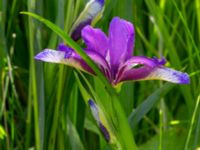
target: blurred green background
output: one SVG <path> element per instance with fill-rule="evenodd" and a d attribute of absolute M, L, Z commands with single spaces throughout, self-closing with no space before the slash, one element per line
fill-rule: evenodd
<path fill-rule="evenodd" d="M 111 149 L 111 147 L 100 133 L 93 118 L 92 117 L 88 108 L 84 101 L 84 91 L 80 88 L 80 84 L 87 89 L 87 86 L 81 74 L 74 69 L 64 66 L 39 62 L 34 60 L 34 55 L 47 47 L 55 49 L 58 43 L 63 41 L 54 32 L 39 22 L 30 17 L 20 14 L 19 11 L 26 11 L 33 12 L 51 21 L 68 33 L 74 22 L 87 3 L 87 0 L 0 0 L 0 116 L 0 149 L 5 150 L 20 149 L 59 149 L 85 150 Z M 148 81 L 124 83 L 118 93 L 118 97 L 128 119 L 138 148 L 142 150 L 180 150 L 197 149 L 200 145 L 200 107 L 199 109 L 200 84 L 200 0 L 106 0 L 103 16 L 95 26 L 102 28 L 103 31 L 107 32 L 110 21 L 115 15 L 130 21 L 134 24 L 136 32 L 135 50 L 133 55 L 144 55 L 150 57 L 164 57 L 168 60 L 167 65 L 172 68 L 186 72 L 191 75 L 191 85 L 175 85 L 159 81 Z M 106 101 L 106 93 L 102 91 L 103 87 L 97 78 L 84 74 L 89 84 L 93 89 L 95 94 Z M 82 46 L 82 41 L 78 43 Z"/>

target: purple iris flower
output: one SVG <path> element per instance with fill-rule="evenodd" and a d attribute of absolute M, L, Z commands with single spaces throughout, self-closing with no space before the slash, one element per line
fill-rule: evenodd
<path fill-rule="evenodd" d="M 86 45 L 85 51 L 90 58 L 96 63 L 102 72 L 112 85 L 115 86 L 120 83 L 125 81 L 136 80 L 155 80 L 155 79 L 168 81 L 173 83 L 184 84 L 189 84 L 190 80 L 188 74 L 184 73 L 165 67 L 164 64 L 166 63 L 165 59 L 150 58 L 143 56 L 132 56 L 134 47 L 135 33 L 133 25 L 129 22 L 118 17 L 114 17 L 110 24 L 108 37 L 101 29 L 96 29 L 88 25 L 83 28 L 82 33 L 82 38 Z M 35 59 L 47 62 L 58 63 L 69 65 L 82 70 L 88 73 L 95 75 L 94 71 L 90 68 L 82 58 L 72 49 L 64 44 L 60 44 L 58 47 L 58 50 L 46 49 L 35 56 Z"/>

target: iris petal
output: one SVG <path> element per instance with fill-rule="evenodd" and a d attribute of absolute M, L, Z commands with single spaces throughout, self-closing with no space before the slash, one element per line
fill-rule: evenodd
<path fill-rule="evenodd" d="M 65 52 L 61 51 L 57 51 L 50 49 L 45 49 L 45 50 L 41 52 L 35 56 L 35 59 L 47 62 L 57 63 L 61 63 L 65 61 L 64 60 Z"/>
<path fill-rule="evenodd" d="M 119 65 L 120 64 L 124 62 L 132 56 L 134 43 L 134 36 L 135 34 L 133 25 L 129 22 L 124 20 L 117 17 L 116 17 L 111 21 L 109 31 L 109 48 L 111 65 L 115 74 Z"/>
<path fill-rule="evenodd" d="M 71 52 L 71 50 L 69 55 L 69 53 L 64 51 L 60 51 L 49 49 L 45 49 L 45 50 L 41 52 L 35 56 L 35 59 L 46 62 L 55 63 L 63 64 L 74 67 L 81 70 L 91 74 L 95 74 L 94 73 L 90 67 L 82 60 L 80 56 L 78 56 L 75 52 Z"/>
<path fill-rule="evenodd" d="M 153 59 L 141 56 L 135 56 L 128 60 L 124 65 L 120 67 L 120 69 L 117 75 L 117 80 L 116 78 L 115 84 L 116 84 L 123 81 L 136 80 L 163 80 L 168 81 L 173 83 L 184 84 L 189 84 L 190 82 L 190 80 L 188 74 L 177 71 L 163 66 L 164 60 L 155 60 L 155 58 L 153 58 Z"/>
<path fill-rule="evenodd" d="M 87 73 L 95 75 L 94 71 L 89 67 L 86 63 L 74 50 L 67 46 L 63 44 L 60 44 L 58 47 L 59 50 L 46 49 L 35 56 L 35 59 L 47 62 L 64 64 L 70 66 L 74 67 L 83 71 L 87 72 Z M 111 80 L 110 69 L 108 64 L 104 58 L 99 54 L 97 52 L 93 51 L 86 50 L 87 55 L 98 65 L 101 71 L 102 71 L 109 81 Z"/>
<path fill-rule="evenodd" d="M 178 71 L 165 67 L 159 67 L 155 68 L 146 78 L 143 79 L 146 80 L 163 80 L 174 83 L 183 84 L 188 84 L 190 83 L 190 79 L 187 73 L 185 73 Z"/>
<path fill-rule="evenodd" d="M 95 29 L 88 25 L 89 26 L 84 27 L 82 31 L 82 37 L 87 46 L 87 49 L 94 51 L 95 51 L 100 54 L 104 57 L 105 57 L 108 49 L 108 39 L 104 32 L 103 32 L 99 29 Z"/>

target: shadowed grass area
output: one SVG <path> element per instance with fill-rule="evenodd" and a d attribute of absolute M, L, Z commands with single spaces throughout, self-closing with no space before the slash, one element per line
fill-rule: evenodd
<path fill-rule="evenodd" d="M 137 0 L 106 0 L 103 16 L 95 26 L 100 28 L 107 33 L 110 21 L 115 15 L 130 21 L 134 24 L 136 32 L 136 37 L 134 55 L 143 55 L 151 57 L 155 56 L 161 58 L 163 55 L 168 61 L 166 66 L 189 73 L 192 81 L 190 85 L 176 85 L 159 81 L 151 81 L 133 82 L 125 83 L 115 89 L 111 87 L 102 74 L 81 48 L 84 46 L 82 41 L 75 42 L 70 39 L 69 34 L 73 24 L 76 19 L 85 6 L 87 0 L 49 0 L 13 0 L 9 1 L 5 0 L 0 0 L 0 121 L 0 149 L 4 150 L 15 149 L 28 149 L 32 148 L 39 149 L 80 150 L 84 149 L 88 150 L 99 149 L 115 149 L 121 145 L 122 149 L 127 149 L 134 146 L 132 136 L 134 137 L 138 149 L 156 149 L 165 150 L 169 149 L 180 150 L 195 149 L 200 146 L 200 114 L 199 103 L 200 77 L 199 73 L 200 59 L 200 14 L 199 12 L 200 4 L 199 0 L 182 0 L 178 1 L 172 0 L 147 0 L 143 1 Z M 64 41 L 74 47 L 95 71 L 98 77 L 93 77 L 66 66 L 35 61 L 34 56 L 45 48 L 49 48 L 56 49 L 57 45 Z M 108 125 L 113 133 L 114 142 L 111 144 L 107 143 L 92 116 L 87 102 L 91 97 L 101 108 L 107 120 Z M 38 21 L 29 16 L 20 14 L 23 10 L 34 13 L 52 22 L 55 26 L 42 20 Z M 48 29 L 43 23 L 50 24 Z"/>

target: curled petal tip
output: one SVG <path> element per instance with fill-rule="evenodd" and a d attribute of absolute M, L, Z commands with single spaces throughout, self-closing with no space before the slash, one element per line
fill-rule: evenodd
<path fill-rule="evenodd" d="M 48 49 L 45 49 L 45 50 L 37 54 L 34 58 L 37 60 L 39 60 L 47 62 L 59 63 L 63 60 L 65 56 L 65 52 Z"/>
<path fill-rule="evenodd" d="M 106 119 L 104 116 L 103 112 L 101 110 L 95 103 L 93 100 L 89 99 L 88 102 L 89 105 L 92 112 L 92 114 L 94 118 L 97 122 L 101 131 L 105 138 L 108 143 L 110 140 L 110 134 L 106 125 L 108 123 L 102 122 L 102 121 Z M 103 120 L 101 119 L 104 118 Z"/>
<path fill-rule="evenodd" d="M 38 54 L 35 56 L 34 55 L 34 59 L 39 60 L 40 60 L 41 56 L 40 57 L 40 53 Z"/>
<path fill-rule="evenodd" d="M 88 103 L 90 107 L 94 107 L 95 105 L 95 103 L 90 99 L 89 98 Z"/>
<path fill-rule="evenodd" d="M 177 83 L 182 84 L 190 84 L 190 79 L 188 74 L 186 73 L 181 73 L 177 74 L 179 73 L 174 73 L 174 75 L 179 77 L 179 82 Z"/>
<path fill-rule="evenodd" d="M 95 0 L 98 2 L 102 5 L 104 5 L 104 2 L 106 1 L 102 0 Z"/>
<path fill-rule="evenodd" d="M 156 64 L 161 65 L 165 65 L 167 61 L 163 56 L 161 59 L 156 58 L 158 57 L 153 57 L 152 59 Z"/>
<path fill-rule="evenodd" d="M 61 51 L 65 51 L 65 52 L 69 50 L 69 47 L 64 44 L 65 43 L 60 43 L 57 47 L 58 50 Z"/>
<path fill-rule="evenodd" d="M 48 53 L 47 50 L 45 50 L 37 54 L 34 58 L 37 60 L 43 60 L 46 56 L 47 58 Z"/>
<path fill-rule="evenodd" d="M 111 141 L 110 140 L 110 135 L 108 131 L 105 126 L 101 123 L 99 123 L 99 128 L 100 126 L 101 131 L 103 134 L 107 142 Z"/>

